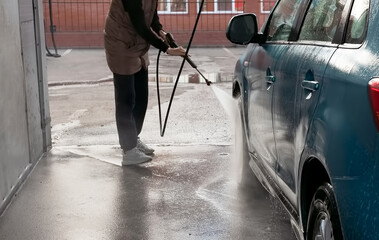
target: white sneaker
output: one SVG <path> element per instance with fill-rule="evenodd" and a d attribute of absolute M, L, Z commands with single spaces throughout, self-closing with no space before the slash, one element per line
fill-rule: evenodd
<path fill-rule="evenodd" d="M 125 152 L 123 152 L 123 159 L 122 164 L 123 166 L 140 164 L 146 162 L 151 161 L 152 159 L 152 157 L 148 156 L 142 152 L 136 147 L 132 149 Z"/>
<path fill-rule="evenodd" d="M 151 155 L 153 154 L 155 150 L 154 149 L 149 147 L 144 143 L 139 139 L 141 138 L 137 138 L 137 145 L 136 147 L 142 152 L 147 155 Z"/>

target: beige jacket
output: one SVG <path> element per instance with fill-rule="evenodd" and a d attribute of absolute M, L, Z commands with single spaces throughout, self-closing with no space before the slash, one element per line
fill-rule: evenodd
<path fill-rule="evenodd" d="M 135 30 L 130 20 L 129 15 L 124 9 L 122 2 L 122 0 L 112 0 L 109 12 L 105 22 L 104 41 L 107 62 L 109 67 L 112 72 L 122 75 L 130 75 L 139 71 L 143 67 L 147 69 L 149 63 L 148 52 L 150 45 L 141 37 L 138 34 Z M 150 26 L 153 20 L 157 5 L 157 0 L 142 0 L 142 3 L 145 15 L 145 20 L 147 25 Z"/>

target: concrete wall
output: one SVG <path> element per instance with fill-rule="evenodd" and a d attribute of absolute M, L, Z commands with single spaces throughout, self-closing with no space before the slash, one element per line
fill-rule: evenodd
<path fill-rule="evenodd" d="M 33 167 L 50 145 L 50 136 L 49 111 L 47 97 L 46 65 L 40 45 L 44 46 L 44 40 L 38 32 L 41 27 L 42 13 L 39 9 L 42 4 L 42 0 L 1 0 L 0 5 L 0 46 L 0 168 L 0 213 L 2 212 Z M 33 21 L 35 16 L 38 21 Z"/>

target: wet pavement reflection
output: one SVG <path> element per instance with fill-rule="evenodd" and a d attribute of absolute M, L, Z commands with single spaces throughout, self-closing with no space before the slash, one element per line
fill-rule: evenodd
<path fill-rule="evenodd" d="M 269 240 L 280 239 L 295 239 L 292 233 L 288 217 L 279 203 L 269 197 L 261 187 L 249 188 L 242 188 L 234 181 L 231 171 L 231 156 L 228 146 L 156 146 L 157 154 L 152 162 L 144 165 L 124 168 L 86 156 L 84 148 L 82 154 L 73 154 L 70 148 L 56 148 L 50 153 L 49 160 L 42 160 L 21 193 L 14 201 L 0 221 L 0 239 L 7 239 L 265 239 Z M 102 150 L 117 152 L 117 147 L 103 146 L 98 152 L 100 156 Z"/>

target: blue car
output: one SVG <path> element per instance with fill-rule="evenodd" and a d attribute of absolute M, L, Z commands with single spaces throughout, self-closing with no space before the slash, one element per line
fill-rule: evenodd
<path fill-rule="evenodd" d="M 242 170 L 246 180 L 251 169 L 265 188 L 282 202 L 291 217 L 292 226 L 298 239 L 315 240 L 331 239 L 360 240 L 372 240 L 379 239 L 379 39 L 379 1 L 370 0 L 278 0 L 260 31 L 255 14 L 245 14 L 232 17 L 227 30 L 227 37 L 232 43 L 247 45 L 246 51 L 236 64 L 233 86 L 233 95 L 239 103 L 243 134 L 242 150 L 245 154 Z"/>

